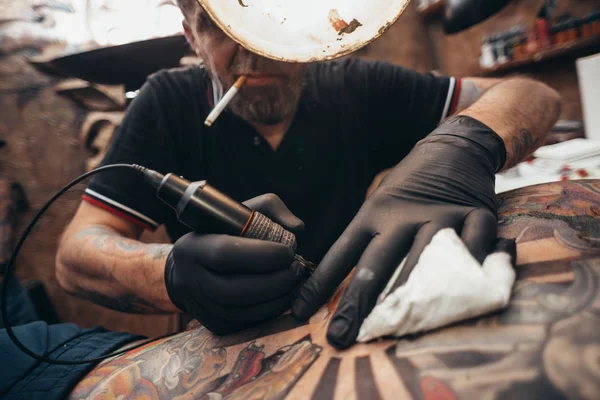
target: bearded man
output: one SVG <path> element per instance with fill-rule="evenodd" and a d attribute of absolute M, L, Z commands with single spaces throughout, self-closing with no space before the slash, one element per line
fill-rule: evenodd
<path fill-rule="evenodd" d="M 405 281 L 423 249 L 440 229 L 453 227 L 479 262 L 483 260 L 496 240 L 497 214 L 494 186 L 494 174 L 523 160 L 541 144 L 560 114 L 560 96 L 545 84 L 522 78 L 503 80 L 438 76 L 388 64 L 349 58 L 332 62 L 294 63 L 275 61 L 252 53 L 226 35 L 195 0 L 180 0 L 185 36 L 203 64 L 154 73 L 130 106 L 103 163 L 136 163 L 164 173 L 171 172 L 192 181 L 205 180 L 221 191 L 259 211 L 297 234 L 300 255 L 320 265 L 308 280 L 297 270 L 292 249 L 282 244 L 206 232 L 191 232 L 136 174 L 124 172 L 108 172 L 95 176 L 61 242 L 57 258 L 57 279 L 67 291 L 120 311 L 150 313 L 187 312 L 216 334 L 225 334 L 255 325 L 291 310 L 297 318 L 306 319 L 324 304 L 353 267 L 357 268 L 329 328 L 330 343 L 343 349 L 354 342 L 360 325 L 403 257 L 408 258 L 397 285 Z M 223 93 L 243 74 L 248 78 L 223 114 L 208 128 L 203 122 Z M 144 229 L 154 229 L 164 224 L 174 245 L 143 244 L 137 240 Z M 376 175 L 387 168 L 390 172 L 365 203 L 365 193 Z"/>

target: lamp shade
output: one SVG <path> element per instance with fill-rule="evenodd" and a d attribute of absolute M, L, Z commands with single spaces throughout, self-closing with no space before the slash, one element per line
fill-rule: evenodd
<path fill-rule="evenodd" d="M 307 62 L 333 59 L 350 53 L 364 46 L 382 34 L 393 24 L 406 8 L 410 0 L 304 0 L 300 1 L 282 0 L 198 0 L 214 22 L 231 38 L 250 51 L 266 57 L 283 61 L 298 62 Z"/>
<path fill-rule="evenodd" d="M 485 20 L 499 11 L 511 1 L 509 0 L 445 0 L 444 19 L 444 31 L 448 34 L 456 33 L 467 29 Z"/>

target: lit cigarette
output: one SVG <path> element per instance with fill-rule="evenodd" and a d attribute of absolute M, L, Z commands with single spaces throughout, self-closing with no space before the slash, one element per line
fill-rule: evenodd
<path fill-rule="evenodd" d="M 228 104 L 233 98 L 237 93 L 240 87 L 246 82 L 247 76 L 241 75 L 234 84 L 217 104 L 207 117 L 205 121 L 205 126 L 211 126 Z"/>

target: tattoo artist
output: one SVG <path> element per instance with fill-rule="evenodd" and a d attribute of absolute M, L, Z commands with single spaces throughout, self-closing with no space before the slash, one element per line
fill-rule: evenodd
<path fill-rule="evenodd" d="M 314 64 L 283 63 L 255 55 L 224 35 L 195 0 L 180 0 L 187 40 L 205 64 L 157 73 L 151 76 L 131 105 L 103 163 L 137 163 L 164 173 L 172 172 L 193 181 L 205 179 L 220 190 L 263 213 L 298 235 L 300 255 L 320 265 L 308 281 L 292 267 L 293 252 L 285 245 L 225 235 L 190 233 L 136 176 L 123 172 L 107 172 L 94 177 L 74 218 L 63 235 L 57 257 L 57 279 L 71 293 L 119 311 L 140 313 L 169 313 L 185 311 L 218 335 L 228 333 L 271 319 L 291 309 L 296 318 L 307 319 L 330 297 L 355 266 L 356 270 L 328 329 L 328 341 L 340 349 L 353 344 L 362 322 L 400 261 L 408 255 L 407 264 L 395 285 L 404 283 L 420 254 L 435 233 L 443 228 L 454 228 L 478 261 L 484 260 L 496 238 L 497 214 L 494 174 L 524 160 L 541 144 L 560 114 L 560 95 L 544 84 L 522 77 L 505 80 L 435 76 L 384 63 L 352 59 Z M 217 102 L 241 75 L 247 75 L 246 83 L 212 127 L 205 127 L 203 121 Z M 154 229 L 164 224 L 175 245 L 144 244 L 138 240 L 144 229 Z M 365 202 L 366 191 L 375 176 L 387 168 L 388 174 Z"/>

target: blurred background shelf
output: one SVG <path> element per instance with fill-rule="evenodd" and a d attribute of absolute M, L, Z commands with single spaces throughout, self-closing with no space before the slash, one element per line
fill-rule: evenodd
<path fill-rule="evenodd" d="M 497 65 L 491 68 L 483 69 L 480 75 L 484 76 L 495 75 L 513 70 L 518 68 L 540 63 L 549 60 L 563 57 L 582 56 L 593 54 L 600 52 L 600 34 L 593 37 L 579 39 L 565 44 L 558 45 L 554 45 L 525 58 L 511 61 Z"/>

